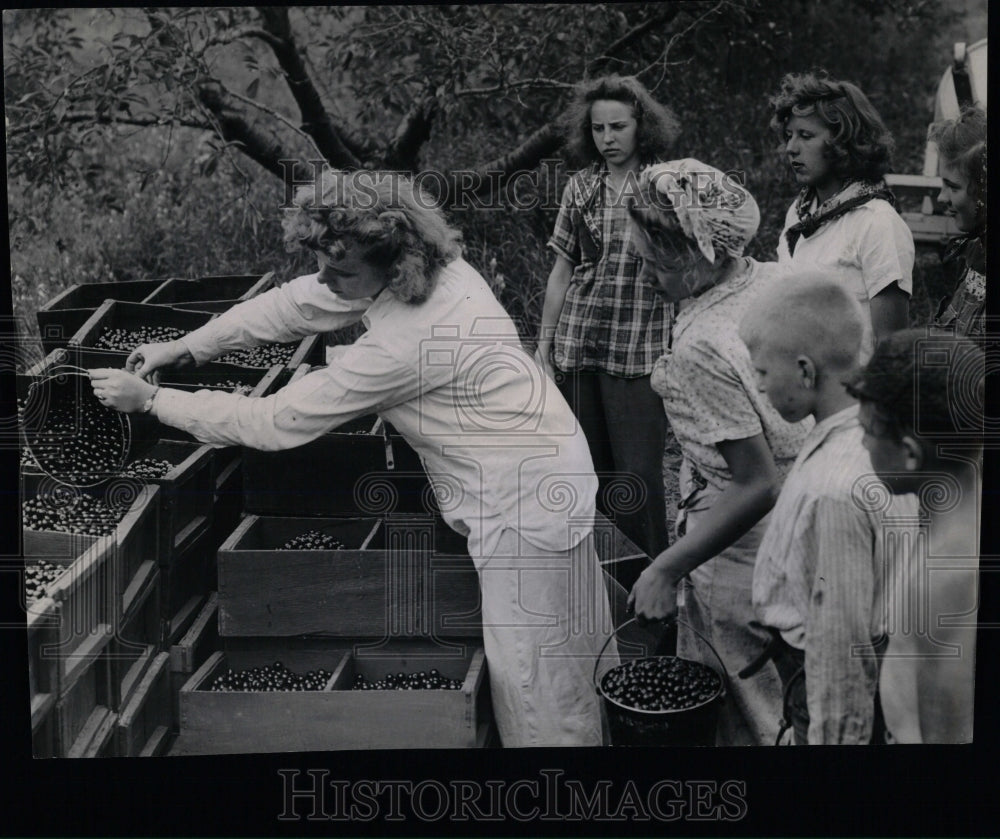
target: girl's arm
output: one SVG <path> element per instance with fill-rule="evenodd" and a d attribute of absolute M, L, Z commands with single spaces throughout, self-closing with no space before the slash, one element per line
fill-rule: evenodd
<path fill-rule="evenodd" d="M 892 283 L 870 299 L 870 310 L 875 343 L 880 342 L 896 331 L 907 328 L 908 324 L 908 315 L 909 295 L 901 289 L 898 283 Z"/>
<path fill-rule="evenodd" d="M 753 437 L 719 443 L 718 447 L 732 473 L 732 480 L 694 530 L 688 532 L 654 560 L 637 581 L 629 597 L 629 604 L 634 605 L 636 616 L 646 620 L 669 620 L 676 616 L 676 590 L 678 582 L 691 571 L 729 546 L 753 527 L 774 506 L 779 488 L 778 475 L 771 452 L 763 435 L 759 434 Z"/>
<path fill-rule="evenodd" d="M 549 376 L 555 378 L 550 355 L 553 338 L 573 272 L 573 264 L 563 256 L 557 254 L 556 261 L 548 278 L 544 300 L 539 337 L 535 358 Z"/>

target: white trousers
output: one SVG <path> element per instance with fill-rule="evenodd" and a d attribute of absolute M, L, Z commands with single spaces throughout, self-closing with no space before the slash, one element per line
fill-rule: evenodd
<path fill-rule="evenodd" d="M 484 647 L 488 663 L 493 707 L 501 742 L 505 748 L 536 746 L 598 746 L 602 744 L 601 706 L 593 683 L 596 658 L 613 631 L 607 593 L 591 533 L 575 549 L 552 553 L 528 544 L 512 529 L 504 530 L 493 556 L 474 558 L 481 585 Z M 615 640 L 610 641 L 600 661 L 598 676 L 619 663 Z"/>

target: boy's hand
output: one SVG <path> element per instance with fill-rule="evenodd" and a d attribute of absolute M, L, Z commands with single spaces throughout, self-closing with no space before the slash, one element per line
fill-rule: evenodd
<path fill-rule="evenodd" d="M 628 600 L 628 609 L 634 609 L 639 624 L 643 625 L 650 621 L 673 621 L 677 615 L 677 585 L 674 575 L 661 566 L 654 564 L 645 569 L 633 587 Z"/>
<path fill-rule="evenodd" d="M 148 399 L 155 394 L 157 388 L 138 377 L 124 370 L 107 368 L 88 370 L 94 392 L 101 404 L 128 413 L 141 410 Z"/>

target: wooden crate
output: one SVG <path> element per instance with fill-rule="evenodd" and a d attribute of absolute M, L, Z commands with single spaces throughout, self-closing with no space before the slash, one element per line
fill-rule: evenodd
<path fill-rule="evenodd" d="M 216 473 L 215 504 L 213 514 L 213 522 L 210 541 L 213 548 L 218 548 L 229 536 L 238 525 L 243 516 L 243 473 L 242 458 L 240 455 Z"/>
<path fill-rule="evenodd" d="M 158 440 L 149 442 L 141 441 L 132 447 L 130 462 L 143 458 L 150 458 L 169 461 L 174 467 L 163 477 L 148 481 L 160 488 L 160 511 L 161 529 L 165 542 L 159 559 L 161 566 L 168 569 L 203 536 L 211 529 L 215 498 L 214 449 L 208 446 L 172 440 Z"/>
<path fill-rule="evenodd" d="M 293 370 L 304 363 L 309 363 L 310 359 L 315 359 L 321 355 L 323 350 L 322 339 L 321 335 L 309 335 L 296 342 L 286 342 L 290 344 L 297 343 L 287 362 L 278 365 L 289 370 Z M 236 362 L 219 360 L 219 363 L 232 364 L 238 368 L 250 370 L 268 368 L 257 367 Z"/>
<path fill-rule="evenodd" d="M 271 392 L 274 385 L 274 379 L 279 376 L 283 366 L 277 365 L 266 370 L 262 368 L 248 368 L 226 363 L 212 361 L 200 366 L 189 366 L 172 370 L 164 370 L 161 375 L 160 385 L 190 392 L 203 389 L 224 389 L 230 391 L 221 384 L 226 381 L 237 381 L 251 386 L 251 395 L 265 395 Z"/>
<path fill-rule="evenodd" d="M 60 659 L 58 655 L 60 620 L 59 606 L 49 596 L 26 604 L 28 653 L 30 714 L 33 737 L 52 716 L 52 711 L 59 693 Z M 43 743 L 53 739 L 52 726 L 46 725 L 46 733 L 39 734 L 38 743 L 39 749 L 44 750 Z"/>
<path fill-rule="evenodd" d="M 186 630 L 214 588 L 215 547 L 211 544 L 211 534 L 206 533 L 183 554 L 170 569 L 161 568 L 161 610 L 164 622 L 164 648 L 168 649 Z"/>
<path fill-rule="evenodd" d="M 171 725 L 170 666 L 170 653 L 162 652 L 155 657 L 142 677 L 131 698 L 119 712 L 117 723 L 117 757 L 139 757 L 151 742 L 163 740 Z"/>
<path fill-rule="evenodd" d="M 92 635 L 104 626 L 109 634 L 114 631 L 109 618 L 114 596 L 112 563 L 114 536 L 96 537 L 49 531 L 33 531 L 25 529 L 22 533 L 22 548 L 26 564 L 42 559 L 65 568 L 62 575 L 47 586 L 48 597 L 31 606 L 28 611 L 29 633 L 29 652 L 38 652 L 34 663 L 39 671 L 55 668 L 55 674 L 48 676 L 36 672 L 38 683 L 59 686 L 74 680 L 76 668 L 87 665 L 74 655 L 92 643 Z M 55 605 L 54 611 L 45 607 L 46 599 Z M 33 661 L 29 655 L 29 676 Z"/>
<path fill-rule="evenodd" d="M 57 723 L 55 708 L 55 697 L 46 706 L 43 712 L 36 717 L 33 712 L 32 717 L 32 728 L 31 732 L 32 750 L 32 757 L 40 759 L 56 757 Z"/>
<path fill-rule="evenodd" d="M 383 519 L 318 519 L 248 515 L 218 551 L 220 635 L 227 636 L 288 636 L 320 634 L 343 637 L 423 636 L 441 638 L 481 635 L 479 579 L 463 540 L 439 519 L 404 517 Z M 331 534 L 352 549 L 331 551 L 293 551 L 275 550 L 290 538 L 312 528 Z"/>
<path fill-rule="evenodd" d="M 261 276 L 255 275 L 230 275 L 208 276 L 195 279 L 184 279 L 176 278 L 166 281 L 152 294 L 143 301 L 152 304 L 194 304 L 219 301 L 238 302 L 248 300 L 273 286 L 275 276 L 272 271 Z"/>
<path fill-rule="evenodd" d="M 201 327 L 217 315 L 210 313 L 178 310 L 168 307 L 139 303 L 132 303 L 108 300 L 99 307 L 70 339 L 69 346 L 97 349 L 96 343 L 106 328 L 138 328 L 144 326 L 156 326 L 173 327 L 189 332 Z M 103 350 L 112 359 L 116 357 L 121 360 L 119 364 L 106 366 L 123 366 L 128 353 L 123 351 Z"/>
<path fill-rule="evenodd" d="M 113 628 L 107 625 L 99 625 L 90 635 L 84 644 L 80 645 L 67 660 L 66 671 L 69 675 L 61 681 L 60 697 L 55 705 L 55 754 L 60 757 L 81 756 L 90 750 L 98 734 L 102 734 L 109 715 L 113 714 L 111 707 L 111 662 L 109 651 L 113 636 Z M 104 739 L 100 738 L 95 748 L 99 749 Z"/>
<path fill-rule="evenodd" d="M 74 284 L 42 305 L 35 314 L 44 351 L 48 353 L 55 349 L 66 346 L 70 339 L 105 300 L 110 299 L 133 302 L 142 302 L 168 281 L 161 279 L 84 284 Z"/>
<path fill-rule="evenodd" d="M 64 756 L 71 758 L 94 758 L 113 757 L 115 742 L 114 738 L 117 716 L 108 709 L 100 706 L 95 708 L 76 740 Z"/>
<path fill-rule="evenodd" d="M 423 642 L 405 642 L 392 649 L 382 648 L 366 651 L 358 647 L 339 654 L 325 690 L 296 692 L 216 692 L 208 689 L 216 677 L 231 667 L 238 670 L 274 662 L 274 650 L 268 647 L 255 655 L 252 650 L 213 653 L 180 691 L 180 733 L 171 754 L 224 754 L 254 752 L 291 752 L 369 749 L 429 748 L 473 748 L 485 745 L 492 720 L 486 662 L 481 646 L 459 644 L 450 652 Z M 355 672 L 375 680 L 388 672 L 413 672 L 437 669 L 446 677 L 463 679 L 462 690 L 351 691 Z M 299 657 L 291 647 L 282 661 L 289 668 L 299 673 L 316 668 L 315 658 Z"/>
<path fill-rule="evenodd" d="M 182 634 L 169 648 L 171 681 L 172 726 L 175 731 L 179 729 L 179 691 L 190 677 L 219 646 L 218 621 L 218 596 L 216 592 L 211 592 L 202 605 L 200 610 Z"/>
<path fill-rule="evenodd" d="M 119 713 L 132 697 L 142 677 L 157 654 L 162 651 L 165 631 L 160 592 L 161 581 L 159 568 L 153 563 L 146 563 L 126 593 L 127 610 L 117 627 L 114 642 L 109 653 L 112 664 L 112 709 Z"/>
<path fill-rule="evenodd" d="M 271 452 L 243 449 L 245 512 L 263 515 L 305 515 L 328 516 L 349 514 L 372 515 L 437 512 L 437 503 L 419 457 L 404 439 L 374 415 L 367 415 L 345 423 L 305 444 L 288 450 Z"/>

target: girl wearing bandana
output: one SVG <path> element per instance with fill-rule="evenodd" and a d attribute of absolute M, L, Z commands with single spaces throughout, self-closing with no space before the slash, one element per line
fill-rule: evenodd
<path fill-rule="evenodd" d="M 789 165 L 802 190 L 788 211 L 778 246 L 778 261 L 787 264 L 825 266 L 835 270 L 869 314 L 862 343 L 861 362 L 866 362 L 878 341 L 907 325 L 915 249 L 911 232 L 895 209 L 895 199 L 882 178 L 889 169 L 893 141 L 882 120 L 863 92 L 853 84 L 809 73 L 786 75 L 771 102 L 773 112 L 771 126 L 781 134 Z"/>
<path fill-rule="evenodd" d="M 985 261 L 987 152 L 986 147 L 986 113 L 978 107 L 968 107 L 955 119 L 936 123 L 929 129 L 928 140 L 937 146 L 939 153 L 939 170 L 943 186 L 938 200 L 947 205 L 947 211 L 954 219 L 961 233 L 949 242 L 943 257 L 946 267 L 953 268 L 956 284 L 953 292 L 940 303 L 932 325 L 937 328 L 952 331 L 975 339 L 983 336 L 985 328 L 986 271 Z"/>

